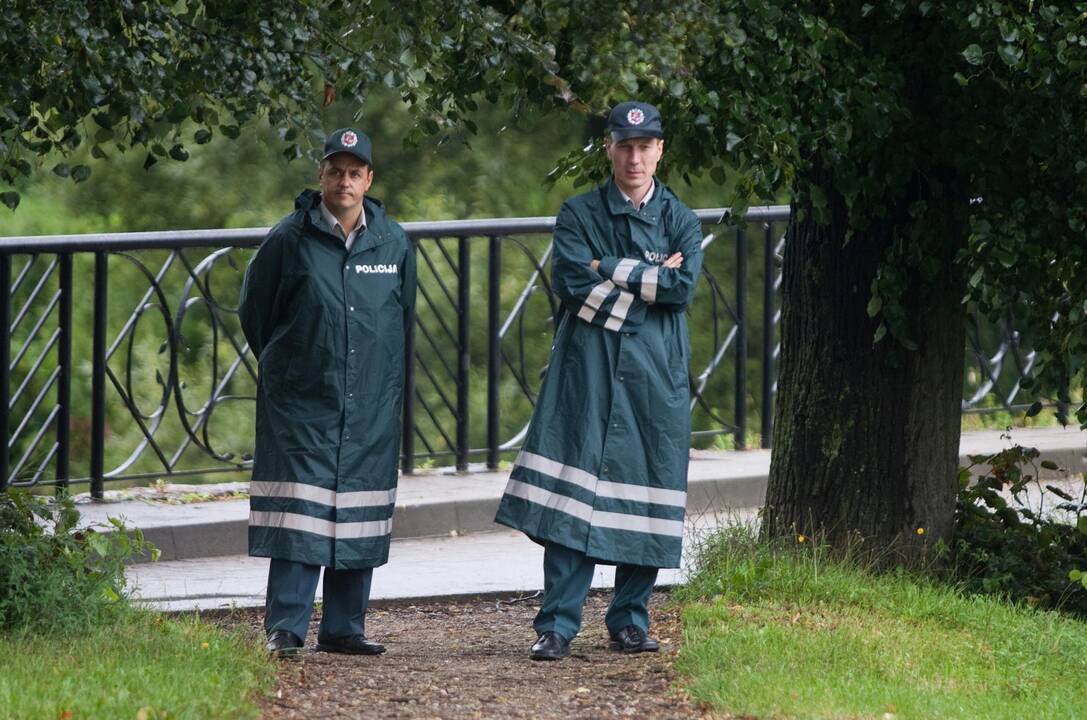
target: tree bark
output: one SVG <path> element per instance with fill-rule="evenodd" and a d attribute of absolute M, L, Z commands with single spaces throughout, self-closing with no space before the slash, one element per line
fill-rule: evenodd
<path fill-rule="evenodd" d="M 873 338 L 881 319 L 867 316 L 873 278 L 897 238 L 908 237 L 908 221 L 876 223 L 847 239 L 846 213 L 840 197 L 832 197 L 832 222 L 821 226 L 807 218 L 791 225 L 784 257 L 781 358 L 764 531 L 772 537 L 806 536 L 841 549 L 861 541 L 864 550 L 889 563 L 915 559 L 952 531 L 958 473 L 965 314 L 962 302 L 962 281 L 953 259 L 966 236 L 961 212 L 948 203 L 947 222 L 931 252 L 939 263 L 936 277 L 923 280 L 913 271 L 903 302 L 915 351 L 889 335 L 874 345 Z"/>

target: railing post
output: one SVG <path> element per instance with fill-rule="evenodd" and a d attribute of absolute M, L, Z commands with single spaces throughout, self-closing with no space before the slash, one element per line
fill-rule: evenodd
<path fill-rule="evenodd" d="M 457 471 L 466 471 L 468 467 L 469 429 L 469 418 L 470 320 L 470 247 L 468 238 L 463 236 L 458 239 L 458 360 L 456 369 L 457 401 L 455 452 Z"/>
<path fill-rule="evenodd" d="M 404 336 L 404 373 L 401 451 L 401 471 L 408 476 L 414 472 L 414 451 L 415 443 L 414 424 L 415 390 L 415 312 L 413 308 L 405 317 Z M 415 244 L 412 240 L 412 253 L 416 251 Z"/>
<path fill-rule="evenodd" d="M 91 436 L 90 487 L 91 497 L 102 500 L 104 487 L 105 402 L 105 365 L 108 310 L 108 252 L 98 250 L 95 254 L 94 283 L 93 332 L 91 395 Z"/>
<path fill-rule="evenodd" d="M 765 225 L 765 237 L 763 275 L 763 318 L 762 341 L 762 397 L 761 448 L 770 448 L 773 425 L 774 344 L 775 334 L 774 319 L 776 306 L 773 230 L 773 223 L 768 221 Z"/>
<path fill-rule="evenodd" d="M 499 330 L 501 293 L 501 240 L 496 236 L 490 236 L 489 241 L 489 256 L 488 271 L 489 275 L 488 322 L 487 433 L 487 468 L 493 470 L 497 469 L 499 461 L 499 387 L 501 363 Z"/>
<path fill-rule="evenodd" d="M 57 417 L 57 436 L 58 452 L 56 458 L 56 478 L 58 490 L 67 490 L 70 477 L 70 432 L 71 386 L 72 326 L 72 253 L 61 253 L 59 257 L 59 279 L 60 299 L 58 320 L 60 332 L 58 347 L 58 365 L 60 369 L 57 390 L 57 399 L 59 411 Z"/>
<path fill-rule="evenodd" d="M 11 336 L 10 332 L 11 316 L 11 255 L 3 253 L 0 257 L 0 441 L 0 492 L 8 488 L 10 459 L 9 438 Z"/>
<path fill-rule="evenodd" d="M 743 226 L 738 226 L 736 234 L 736 310 L 738 327 L 735 368 L 735 445 L 737 449 L 745 449 L 746 421 L 746 383 L 747 329 L 746 318 L 747 266 L 747 243 L 746 232 Z"/>

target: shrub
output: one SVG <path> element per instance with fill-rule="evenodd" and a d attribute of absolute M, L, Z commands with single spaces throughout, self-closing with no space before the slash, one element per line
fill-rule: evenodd
<path fill-rule="evenodd" d="M 1060 609 L 1087 616 L 1087 591 L 1082 580 L 1082 572 L 1087 566 L 1087 518 L 1083 494 L 1078 500 L 1056 485 L 1044 483 L 1038 476 L 1038 466 L 1055 471 L 1058 467 L 1050 461 L 1037 462 L 1040 453 L 1035 449 L 1015 446 L 991 457 L 971 456 L 972 465 L 960 471 L 960 489 L 956 510 L 956 531 L 952 543 L 938 548 L 947 563 L 947 570 L 967 591 L 998 595 L 1027 602 L 1038 607 Z M 983 462 L 992 468 L 974 483 L 970 482 L 971 470 Z"/>
<path fill-rule="evenodd" d="M 64 493 L 54 498 L 42 498 L 14 488 L 0 494 L 0 631 L 64 632 L 111 620 L 129 607 L 125 592 L 124 563 L 134 554 L 148 553 L 157 558 L 157 550 L 147 543 L 138 529 L 129 531 L 120 520 L 111 518 L 108 526 L 79 528 L 79 514 L 71 498 Z"/>

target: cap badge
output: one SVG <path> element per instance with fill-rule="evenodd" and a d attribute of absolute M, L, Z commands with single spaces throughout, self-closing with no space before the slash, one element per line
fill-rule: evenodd
<path fill-rule="evenodd" d="M 347 131 L 342 134 L 341 138 L 341 142 L 344 147 L 349 148 L 354 147 L 358 141 L 357 135 L 351 131 Z"/>
<path fill-rule="evenodd" d="M 627 114 L 627 121 L 632 125 L 639 125 L 644 121 L 645 117 L 644 112 L 638 108 L 631 108 Z"/>

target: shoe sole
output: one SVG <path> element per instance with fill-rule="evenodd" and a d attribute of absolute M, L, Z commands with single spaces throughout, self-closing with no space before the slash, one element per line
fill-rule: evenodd
<path fill-rule="evenodd" d="M 568 656 L 568 652 L 567 654 L 555 656 L 549 655 L 534 654 L 530 654 L 530 659 L 537 661 L 555 661 L 560 660 Z"/>
<path fill-rule="evenodd" d="M 646 652 L 658 652 L 660 647 L 647 647 L 625 648 L 620 644 L 612 641 L 609 645 L 609 650 L 629 654 L 634 654 Z"/>
<path fill-rule="evenodd" d="M 282 648 L 274 651 L 270 651 L 270 655 L 278 659 L 289 659 L 297 656 L 301 654 L 303 650 L 303 647 L 290 647 L 288 648 Z"/>
<path fill-rule="evenodd" d="M 315 647 L 316 651 L 321 652 L 339 654 L 374 656 L 386 653 L 384 648 L 378 651 L 366 651 L 346 649 L 335 646 L 329 646 L 318 643 Z"/>

